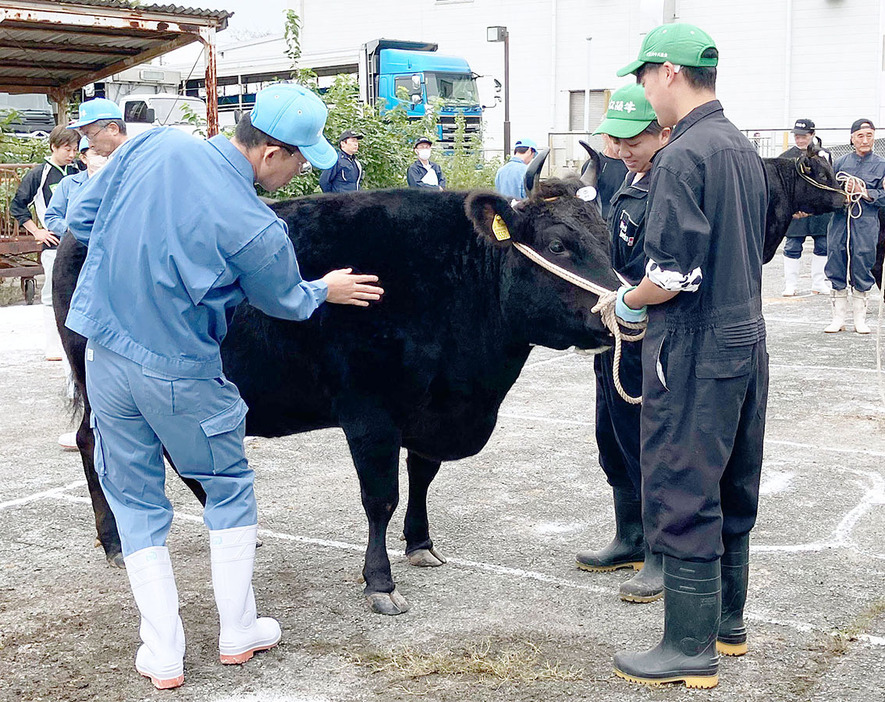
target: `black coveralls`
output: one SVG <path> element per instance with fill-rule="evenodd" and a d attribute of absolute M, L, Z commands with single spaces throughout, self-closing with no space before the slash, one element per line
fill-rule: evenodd
<path fill-rule="evenodd" d="M 610 349 L 594 357 L 596 384 L 596 424 L 595 431 L 599 454 L 599 461 L 610 485 L 614 488 L 633 491 L 638 502 L 641 494 L 640 455 L 640 417 L 641 405 L 630 405 L 619 396 L 614 384 L 613 367 L 614 350 Z M 632 284 L 638 284 L 644 275 L 646 259 L 643 247 L 645 218 L 649 179 L 648 174 L 634 184 L 635 173 L 627 173 L 623 184 L 612 197 L 610 225 L 612 267 Z M 633 396 L 638 396 L 642 390 L 641 342 L 623 343 L 620 367 L 620 378 L 624 391 Z"/>
<path fill-rule="evenodd" d="M 649 307 L 649 322 L 643 349 L 643 404 L 641 420 L 641 459 L 645 534 L 653 551 L 683 560 L 712 561 L 723 555 L 723 536 L 748 534 L 756 519 L 768 385 L 768 359 L 761 305 L 762 248 L 767 202 L 767 183 L 762 163 L 749 141 L 724 117 L 720 103 L 714 100 L 694 109 L 676 125 L 667 145 L 655 156 L 651 176 L 645 239 L 649 278 L 664 289 L 683 291 L 666 303 Z"/>

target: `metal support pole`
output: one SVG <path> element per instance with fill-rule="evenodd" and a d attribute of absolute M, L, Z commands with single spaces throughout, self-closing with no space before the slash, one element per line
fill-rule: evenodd
<path fill-rule="evenodd" d="M 510 156 L 511 135 L 510 126 L 510 103 L 509 99 L 510 95 L 509 72 L 509 30 L 505 28 L 504 35 L 504 89 L 505 93 L 504 102 L 504 156 L 506 161 Z"/>
<path fill-rule="evenodd" d="M 217 135 L 219 131 L 217 85 L 215 27 L 200 27 L 200 37 L 204 45 L 205 59 L 205 76 L 207 119 L 207 136 L 211 137 Z"/>

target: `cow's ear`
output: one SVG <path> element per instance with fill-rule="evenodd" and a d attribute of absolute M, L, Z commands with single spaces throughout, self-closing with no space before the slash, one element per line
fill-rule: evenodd
<path fill-rule="evenodd" d="M 515 229 L 519 216 L 504 197 L 490 192 L 476 192 L 469 194 L 465 202 L 465 213 L 477 232 L 499 246 L 509 246 L 512 239 L 512 233 Z"/>

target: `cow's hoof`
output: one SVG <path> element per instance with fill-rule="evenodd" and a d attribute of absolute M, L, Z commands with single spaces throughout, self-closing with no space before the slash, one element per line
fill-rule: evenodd
<path fill-rule="evenodd" d="M 125 569 L 125 565 L 124 558 L 120 552 L 112 554 L 106 554 L 108 564 L 116 568 Z"/>
<path fill-rule="evenodd" d="M 385 593 L 379 592 L 366 595 L 367 600 L 373 612 L 386 615 L 398 615 L 407 612 L 410 608 L 410 603 L 394 589 L 391 593 Z"/>
<path fill-rule="evenodd" d="M 407 554 L 408 559 L 411 565 L 421 567 L 439 567 L 447 562 L 446 558 L 435 548 L 428 549 L 419 549 Z"/>

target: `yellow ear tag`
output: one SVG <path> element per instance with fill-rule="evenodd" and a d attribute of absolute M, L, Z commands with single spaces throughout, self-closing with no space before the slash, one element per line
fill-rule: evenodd
<path fill-rule="evenodd" d="M 507 226 L 500 215 L 496 214 L 492 226 L 492 230 L 494 235 L 498 241 L 510 240 L 510 234 Z"/>

